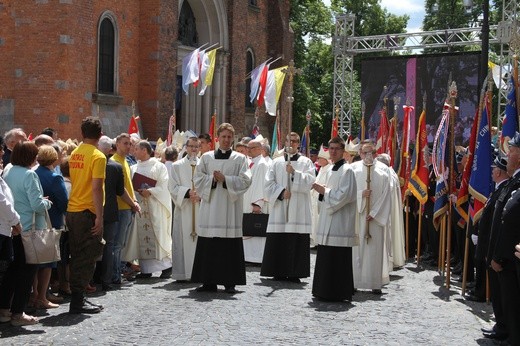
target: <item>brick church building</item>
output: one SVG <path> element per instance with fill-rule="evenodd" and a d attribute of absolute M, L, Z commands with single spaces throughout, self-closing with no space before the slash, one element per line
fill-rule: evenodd
<path fill-rule="evenodd" d="M 142 136 L 154 140 L 167 135 L 169 118 L 175 105 L 177 117 L 176 122 L 177 129 L 207 132 L 212 114 L 216 111 L 217 123 L 230 122 L 236 127 L 238 137 L 249 134 L 254 124 L 254 109 L 248 99 L 250 80 L 247 73 L 268 58 L 279 58 L 270 68 L 286 65 L 293 58 L 293 35 L 289 25 L 290 0 L 2 0 L 0 6 L 0 134 L 13 127 L 23 127 L 27 133 L 38 134 L 45 127 L 54 127 L 61 138 L 80 138 L 80 122 L 87 116 L 100 116 L 105 134 L 112 136 L 127 131 L 135 100 L 135 113 L 139 115 Z M 219 45 L 213 82 L 202 97 L 198 95 L 198 90 L 191 86 L 187 96 L 182 90 L 182 59 L 200 45 Z M 264 137 L 270 137 L 274 119 L 261 110 L 258 122 Z M 284 114 L 288 106 L 284 101 L 288 89 L 286 81 L 280 102 Z"/>

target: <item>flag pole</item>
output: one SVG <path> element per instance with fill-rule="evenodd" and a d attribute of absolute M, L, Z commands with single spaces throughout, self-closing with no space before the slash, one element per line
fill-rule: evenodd
<path fill-rule="evenodd" d="M 365 139 L 365 117 L 366 105 L 364 101 L 363 100 L 361 107 L 361 111 L 362 115 L 361 120 L 361 130 L 360 137 L 362 143 Z"/>
<path fill-rule="evenodd" d="M 487 106 L 487 97 L 491 97 L 491 93 L 493 80 L 487 76 L 481 91 L 479 106 L 478 115 L 476 120 L 477 122 L 477 127 L 480 124 L 482 115 L 482 109 Z M 462 282 L 462 291 L 461 295 L 465 296 L 467 280 L 467 272 L 469 256 L 469 225 L 470 219 L 466 226 L 466 231 L 464 253 L 463 273 Z M 491 109 L 488 114 L 492 114 Z M 486 81 L 487 83 L 487 91 L 486 88 Z"/>
<path fill-rule="evenodd" d="M 423 204 L 419 203 L 419 219 L 418 226 L 417 245 L 417 249 L 416 253 L 417 259 L 417 266 L 419 266 L 420 258 L 421 247 L 422 219 L 422 214 Z M 425 112 L 426 108 L 427 100 L 427 96 L 426 91 L 423 96 L 423 112 Z M 418 144 L 416 140 L 415 149 L 415 151 L 420 150 L 420 148 L 418 148 L 419 142 Z M 417 127 L 417 131 L 420 131 L 419 127 Z M 421 155 L 421 153 L 416 154 Z M 423 156 L 425 154 L 423 153 L 422 153 Z"/>
<path fill-rule="evenodd" d="M 449 92 L 448 96 L 450 103 L 450 121 L 449 126 L 450 142 L 449 153 L 450 151 L 449 172 L 449 185 L 448 189 L 449 193 L 451 193 L 454 181 L 454 149 L 453 151 L 454 143 L 454 126 L 456 109 L 455 107 L 455 103 L 457 96 L 457 85 L 453 80 L 449 88 Z M 452 201 L 450 197 L 449 199 L 447 240 L 446 267 L 446 288 L 450 289 L 450 276 L 451 268 L 450 270 L 451 258 L 451 246 L 452 224 L 452 218 L 453 214 L 452 209 Z"/>

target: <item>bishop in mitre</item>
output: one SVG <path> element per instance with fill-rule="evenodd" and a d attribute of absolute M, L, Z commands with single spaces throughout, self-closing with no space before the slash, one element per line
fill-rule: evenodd
<path fill-rule="evenodd" d="M 170 194 L 175 206 L 173 221 L 173 254 L 172 279 L 179 281 L 187 281 L 191 279 L 191 275 L 197 242 L 198 227 L 197 220 L 199 213 L 200 199 L 194 186 L 194 178 L 196 165 L 198 164 L 199 141 L 197 137 L 190 137 L 186 143 L 186 156 L 171 165 L 169 187 Z"/>
<path fill-rule="evenodd" d="M 359 246 L 353 249 L 353 260 L 354 286 L 358 289 L 371 289 L 375 294 L 380 294 L 382 286 L 389 283 L 388 262 L 388 252 L 385 247 L 385 231 L 390 219 L 391 205 L 390 178 L 387 167 L 382 163 L 374 160 L 375 146 L 371 141 L 364 141 L 360 147 L 361 160 L 351 164 L 356 177 L 357 193 L 357 203 L 356 226 L 360 241 Z"/>
<path fill-rule="evenodd" d="M 171 226 L 172 208 L 170 195 L 168 189 L 168 173 L 165 165 L 152 156 L 152 148 L 149 142 L 141 139 L 137 144 L 135 150 L 135 156 L 138 161 L 136 165 L 131 166 L 132 180 L 137 173 L 154 180 L 156 186 L 147 185 L 137 187 L 136 196 L 142 212 L 136 216 L 127 245 L 124 249 L 123 258 L 127 261 L 139 260 L 141 271 L 141 278 L 151 277 L 153 272 L 162 271 L 164 275 L 171 270 L 172 263 L 171 252 L 172 247 Z"/>

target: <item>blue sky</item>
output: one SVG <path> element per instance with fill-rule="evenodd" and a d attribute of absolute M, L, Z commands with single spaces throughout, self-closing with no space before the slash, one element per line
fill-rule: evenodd
<path fill-rule="evenodd" d="M 410 18 L 408 22 L 407 32 L 416 32 L 421 31 L 422 21 L 425 15 L 424 8 L 424 0 L 380 0 L 381 6 L 387 9 L 390 13 L 398 15 L 408 14 Z M 323 2 L 329 6 L 330 4 L 330 0 L 323 0 Z"/>

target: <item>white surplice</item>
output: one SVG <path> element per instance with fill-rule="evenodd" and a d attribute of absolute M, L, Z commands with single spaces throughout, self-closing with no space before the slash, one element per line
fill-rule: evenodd
<path fill-rule="evenodd" d="M 244 193 L 243 200 L 243 213 L 252 213 L 252 204 L 255 204 L 261 207 L 263 213 L 268 213 L 268 205 L 265 200 L 264 195 L 265 176 L 268 169 L 268 165 L 262 155 L 258 155 L 257 157 L 251 159 L 251 163 L 250 165 L 252 178 L 251 179 L 251 184 L 247 191 Z M 245 261 L 253 263 L 261 263 L 263 256 L 266 239 L 266 237 L 262 237 L 244 236 L 243 241 Z"/>
<path fill-rule="evenodd" d="M 356 179 L 353 171 L 349 164 L 345 163 L 336 171 L 332 170 L 333 165 L 329 165 L 326 175 L 325 192 L 321 204 L 321 208 L 316 231 L 316 243 L 320 245 L 340 247 L 350 247 L 357 246 L 359 242 L 358 234 L 356 232 L 356 221 L 357 207 L 355 203 L 357 195 Z"/>
<path fill-rule="evenodd" d="M 197 236 L 193 237 L 191 233 L 197 234 L 197 220 L 199 209 L 199 203 L 193 204 L 190 198 L 186 198 L 187 192 L 193 189 L 192 182 L 195 172 L 194 170 L 199 159 L 196 157 L 191 160 L 187 156 L 177 161 L 171 166 L 170 175 L 169 190 L 173 201 L 175 205 L 173 223 L 173 239 L 172 278 L 176 280 L 189 280 L 191 276 L 196 247 L 197 241 Z"/>
<path fill-rule="evenodd" d="M 171 267 L 171 258 L 172 240 L 171 235 L 172 215 L 171 200 L 168 188 L 168 173 L 165 165 L 153 157 L 146 161 L 140 161 L 135 165 L 131 166 L 131 173 L 132 177 L 136 172 L 152 179 L 156 180 L 156 185 L 148 189 L 152 196 L 145 198 L 138 193 L 136 193 L 136 197 L 141 207 L 141 213 L 136 215 L 133 227 L 130 233 L 128 242 L 123 251 L 123 259 L 126 261 L 132 261 L 138 259 L 142 273 L 151 273 L 163 270 Z"/>
<path fill-rule="evenodd" d="M 319 201 L 319 194 L 316 190 L 311 190 L 311 202 L 312 222 L 311 245 L 316 245 L 316 232 L 318 224 L 318 220 L 321 209 L 322 202 Z M 332 166 L 331 164 L 328 164 L 322 167 L 321 167 L 316 178 L 316 183 L 322 185 L 327 185 L 328 172 Z"/>
<path fill-rule="evenodd" d="M 289 233 L 310 234 L 312 229 L 310 193 L 312 185 L 315 181 L 315 167 L 311 160 L 305 156 L 299 155 L 298 160 L 290 162 L 295 170 L 290 179 L 286 170 L 287 163 L 283 155 L 275 159 L 270 167 L 266 176 L 265 195 L 269 203 L 270 210 L 267 233 Z M 285 200 L 279 200 L 278 198 L 284 189 L 289 187 L 290 182 L 291 199 Z"/>
<path fill-rule="evenodd" d="M 199 235 L 203 237 L 238 238 L 242 238 L 243 199 L 243 195 L 251 184 L 251 172 L 248 166 L 248 161 L 245 156 L 237 152 L 233 151 L 228 159 L 215 159 L 215 151 L 210 151 L 201 156 L 199 163 L 197 166 L 195 178 L 195 187 L 201 199 L 198 222 Z M 225 177 L 226 188 L 223 183 L 216 183 L 216 187 L 212 188 L 214 171 L 220 171 Z"/>
<path fill-rule="evenodd" d="M 391 181 L 391 202 L 392 206 L 391 209 L 390 226 L 388 227 L 391 239 L 390 260 L 389 269 L 391 270 L 395 267 L 402 267 L 405 263 L 406 257 L 405 250 L 404 222 L 401 190 L 399 182 L 399 178 L 395 171 L 392 168 L 388 168 L 392 178 Z"/>
<path fill-rule="evenodd" d="M 371 195 L 369 208 L 367 206 L 367 198 L 362 197 L 363 190 L 367 189 L 367 168 L 363 161 L 357 161 L 351 165 L 356 177 L 357 193 L 357 204 L 356 225 L 359 236 L 359 246 L 353 248 L 353 261 L 354 283 L 355 288 L 368 289 L 381 289 L 382 286 L 389 283 L 388 253 L 385 244 L 385 239 L 390 217 L 391 206 L 390 179 L 388 171 L 388 167 L 383 163 L 376 161 L 370 168 L 370 185 Z M 366 238 L 367 230 L 367 225 L 366 218 L 368 208 L 369 214 L 374 219 L 369 222 L 369 233 L 371 237 L 367 242 Z"/>

